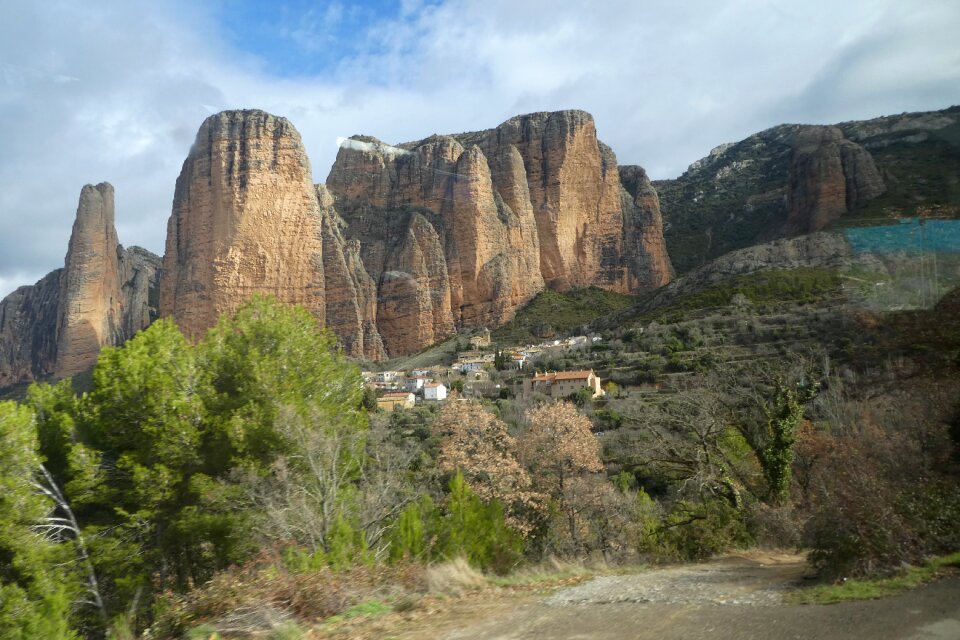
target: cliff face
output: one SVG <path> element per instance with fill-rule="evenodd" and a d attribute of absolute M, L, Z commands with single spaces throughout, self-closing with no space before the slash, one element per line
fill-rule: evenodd
<path fill-rule="evenodd" d="M 344 144 L 325 184 L 346 224 L 345 237 L 359 243 L 361 259 L 377 290 L 376 323 L 388 355 L 407 353 L 452 334 L 456 326 L 496 326 L 511 319 L 518 308 L 547 286 L 560 290 L 593 285 L 624 293 L 660 286 L 670 279 L 671 269 L 662 241 L 658 210 L 642 197 L 639 205 L 624 196 L 613 153 L 597 139 L 592 117 L 582 111 L 532 114 L 511 119 L 493 130 L 436 137 L 392 147 L 370 137 L 356 136 Z"/>
<path fill-rule="evenodd" d="M 56 358 L 56 332 L 59 300 L 63 270 L 58 268 L 33 285 L 20 287 L 0 302 L 0 387 L 30 381 L 48 376 L 53 372 Z"/>
<path fill-rule="evenodd" d="M 325 309 L 320 210 L 312 182 L 310 166 L 298 133 L 287 120 L 259 111 L 229 111 L 212 116 L 203 123 L 176 184 L 172 215 L 169 220 L 160 296 L 161 315 L 173 317 L 188 336 L 199 337 L 214 324 L 221 313 L 233 311 L 257 292 L 272 294 L 284 302 L 303 305 L 322 322 L 325 317 Z"/>
<path fill-rule="evenodd" d="M 282 301 L 303 305 L 337 334 L 347 354 L 374 359 L 413 352 L 453 334 L 459 326 L 499 326 L 544 288 L 601 287 L 623 293 L 658 287 L 671 278 L 656 195 L 648 180 L 631 179 L 631 192 L 623 188 L 613 152 L 597 140 L 593 117 L 579 110 L 514 117 L 495 129 L 453 136 L 435 136 L 395 148 L 363 136 L 344 143 L 326 185 L 312 185 L 310 165 L 296 129 L 285 119 L 255 110 L 222 112 L 204 121 L 177 181 L 159 287 L 157 258 L 145 250 L 120 247 L 114 227 L 113 188 L 107 183 L 83 188 L 64 269 L 0 302 L 0 384 L 76 374 L 92 366 L 101 347 L 120 343 L 152 322 L 157 288 L 160 314 L 173 317 L 185 333 L 196 338 L 256 292 L 270 293 Z"/>
<path fill-rule="evenodd" d="M 85 370 L 94 363 L 102 345 L 119 343 L 123 337 L 122 322 L 119 243 L 114 224 L 114 189 L 106 182 L 95 186 L 87 185 L 82 190 L 66 258 L 60 293 L 57 324 L 57 355 L 55 370 L 59 375 L 70 376 Z"/>
<path fill-rule="evenodd" d="M 364 268 L 361 260 L 359 243 L 347 241 L 342 233 L 345 223 L 333 207 L 333 199 L 324 185 L 316 185 L 317 200 L 322 214 L 322 249 L 325 290 L 325 313 L 327 326 L 339 336 L 346 352 L 355 356 L 381 360 L 386 356 L 381 336 L 375 322 L 377 306 L 376 285 Z"/>
<path fill-rule="evenodd" d="M 663 211 L 666 241 L 674 266 L 683 274 L 727 252 L 783 237 L 899 217 L 911 217 L 921 213 L 950 218 L 960 217 L 960 147 L 956 142 L 960 133 L 960 106 L 939 111 L 901 114 L 828 126 L 784 125 L 763 131 L 736 143 L 718 146 L 706 157 L 694 163 L 680 178 L 655 182 Z"/>
<path fill-rule="evenodd" d="M 376 359 L 409 353 L 452 335 L 458 326 L 498 326 L 546 286 L 561 289 L 594 285 L 622 292 L 659 286 L 670 278 L 670 266 L 663 247 L 658 213 L 643 198 L 639 205 L 624 199 L 613 152 L 598 142 L 592 117 L 580 111 L 514 117 L 496 129 L 456 136 L 435 136 L 395 148 L 361 135 L 344 143 L 325 185 L 311 186 L 309 165 L 298 135 L 290 122 L 258 111 L 221 112 L 204 123 L 178 180 L 168 232 L 160 312 L 173 316 L 187 334 L 197 336 L 256 291 L 275 294 L 282 301 L 303 304 L 335 331 L 348 354 Z"/>
<path fill-rule="evenodd" d="M 705 158 L 696 162 L 679 178 L 653 183 L 660 196 L 665 222 L 665 236 L 670 255 L 679 272 L 685 272 L 727 252 L 774 239 L 815 232 L 860 209 L 884 193 L 886 186 L 870 152 L 859 143 L 848 138 L 842 128 L 829 126 L 783 125 L 754 135 L 738 143 L 723 145 L 715 149 Z"/>
<path fill-rule="evenodd" d="M 844 138 L 843 132 L 837 127 L 811 127 L 798 129 L 794 140 L 787 196 L 787 219 L 783 231 L 786 236 L 815 232 L 885 192 L 885 185 L 869 152 L 858 144 Z"/>
<path fill-rule="evenodd" d="M 672 266 L 669 259 L 663 233 L 663 224 L 658 195 L 642 166 L 619 166 L 619 175 L 623 188 L 621 192 L 622 207 L 625 215 L 624 229 L 629 231 L 625 236 L 624 255 L 628 265 L 629 282 L 631 290 L 658 288 L 668 283 L 672 274 Z"/>
<path fill-rule="evenodd" d="M 114 224 L 114 189 L 109 183 L 83 187 L 63 269 L 56 270 L 31 287 L 22 287 L 0 302 L 0 386 L 50 377 L 59 378 L 75 375 L 92 367 L 102 347 L 119 345 L 147 326 L 156 316 L 155 305 L 151 304 L 151 293 L 156 291 L 160 258 L 137 246 L 126 250 L 119 244 Z"/>

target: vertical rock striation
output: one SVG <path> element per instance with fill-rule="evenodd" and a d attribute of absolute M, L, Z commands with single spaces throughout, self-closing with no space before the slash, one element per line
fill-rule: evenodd
<path fill-rule="evenodd" d="M 669 259 L 663 233 L 663 224 L 658 194 L 652 184 L 643 168 L 635 165 L 619 166 L 619 175 L 623 189 L 621 193 L 625 222 L 624 258 L 627 264 L 629 290 L 641 290 L 657 288 L 666 284 L 672 279 L 672 266 Z"/>
<path fill-rule="evenodd" d="M 847 139 L 837 126 L 807 126 L 799 128 L 794 141 L 787 197 L 788 216 L 784 229 L 786 235 L 806 234 L 817 231 L 885 191 L 885 185 L 870 153 L 858 144 Z"/>
<path fill-rule="evenodd" d="M 56 270 L 32 286 L 22 287 L 0 302 L 0 386 L 47 378 L 61 378 L 75 375 L 93 367 L 102 347 L 119 345 L 150 324 L 156 316 L 155 298 L 160 262 L 158 257 L 139 247 L 124 248 L 119 244 L 115 228 L 114 189 L 109 183 L 83 186 L 63 269 Z"/>
<path fill-rule="evenodd" d="M 638 203 L 624 197 L 613 152 L 597 140 L 593 117 L 579 110 L 518 116 L 491 130 L 430 138 L 393 147 L 367 136 L 354 136 L 341 149 L 325 184 L 346 224 L 344 236 L 359 243 L 363 264 L 377 287 L 376 323 L 388 355 L 408 353 L 451 334 L 457 326 L 496 326 L 511 319 L 515 311 L 547 286 L 560 290 L 594 285 L 625 293 L 660 286 L 670 280 L 671 267 L 663 245 L 659 210 L 646 196 Z"/>
<path fill-rule="evenodd" d="M 347 241 L 342 233 L 345 223 L 333 207 L 333 199 L 324 185 L 316 185 L 316 193 L 322 216 L 322 250 L 325 287 L 325 313 L 327 326 L 337 334 L 346 352 L 356 357 L 364 357 L 377 360 L 385 358 L 385 352 L 380 334 L 375 322 L 377 305 L 376 286 L 362 265 L 359 243 Z"/>
<path fill-rule="evenodd" d="M 57 354 L 55 370 L 60 376 L 72 376 L 92 366 L 102 346 L 119 344 L 123 337 L 123 315 L 121 293 L 120 260 L 122 253 L 116 233 L 114 219 L 114 189 L 109 183 L 102 183 L 95 186 L 87 185 L 83 187 L 65 261 L 57 320 Z"/>
<path fill-rule="evenodd" d="M 41 379 L 53 373 L 56 359 L 56 330 L 63 269 L 57 269 L 33 285 L 20 287 L 0 301 L 0 387 Z"/>
<path fill-rule="evenodd" d="M 204 121 L 177 180 L 172 214 L 169 220 L 160 297 L 161 315 L 172 316 L 188 336 L 198 337 L 215 324 L 220 313 L 233 311 L 257 292 L 272 294 L 281 301 L 304 306 L 323 323 L 325 308 L 320 209 L 312 181 L 309 162 L 296 129 L 285 119 L 256 110 L 220 112 Z"/>

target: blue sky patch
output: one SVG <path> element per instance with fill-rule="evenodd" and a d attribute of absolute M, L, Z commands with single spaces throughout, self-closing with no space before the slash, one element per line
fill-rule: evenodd
<path fill-rule="evenodd" d="M 274 76 L 285 77 L 300 77 L 334 73 L 342 59 L 378 49 L 378 43 L 369 31 L 379 23 L 402 18 L 403 3 L 387 0 L 369 0 L 362 2 L 346 2 L 306 0 L 285 0 L 281 2 L 266 2 L 262 0 L 234 0 L 220 5 L 215 12 L 228 43 L 263 60 L 267 72 Z"/>

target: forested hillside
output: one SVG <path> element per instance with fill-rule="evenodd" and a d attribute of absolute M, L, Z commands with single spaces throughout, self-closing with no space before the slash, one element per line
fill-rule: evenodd
<path fill-rule="evenodd" d="M 407 608 L 432 589 L 431 565 L 460 558 L 489 573 L 506 573 L 549 557 L 630 562 L 639 559 L 691 559 L 755 544 L 808 547 L 812 564 L 829 577 L 874 574 L 958 548 L 960 423 L 955 291 L 932 310 L 873 313 L 854 306 L 842 273 L 816 269 L 742 277 L 637 316 L 620 310 L 611 324 L 596 323 L 603 342 L 540 360 L 539 366 L 557 369 L 593 367 L 606 383 L 606 398 L 571 397 L 572 403 L 507 393 L 494 400 L 450 400 L 387 413 L 378 412 L 356 369 L 306 311 L 257 297 L 194 345 L 168 321 L 159 321 L 125 345 L 102 352 L 88 392 L 77 397 L 69 381 L 31 387 L 23 403 L 1 403 L 0 547 L 5 563 L 0 628 L 10 638 L 179 637 L 242 630 L 295 638 L 350 607 Z M 521 377 L 501 371 L 505 384 Z"/>

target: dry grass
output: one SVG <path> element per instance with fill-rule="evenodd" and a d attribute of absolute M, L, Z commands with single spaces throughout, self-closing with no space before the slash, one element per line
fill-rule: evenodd
<path fill-rule="evenodd" d="M 426 581 L 428 593 L 437 595 L 460 596 L 467 592 L 484 588 L 488 583 L 487 579 L 478 570 L 474 568 L 461 556 L 453 560 L 429 566 L 426 570 Z"/>
<path fill-rule="evenodd" d="M 338 572 L 325 568 L 301 573 L 287 572 L 280 563 L 263 560 L 220 573 L 204 586 L 184 595 L 165 595 L 152 635 L 159 638 L 181 637 L 187 630 L 201 625 L 219 632 L 222 637 L 256 637 L 265 630 L 274 627 L 273 622 L 302 621 L 311 624 L 345 612 L 363 603 L 379 599 L 388 600 L 417 597 L 428 589 L 424 567 L 409 563 L 371 567 L 361 566 Z"/>
<path fill-rule="evenodd" d="M 388 627 L 408 618 L 418 618 L 446 610 L 465 596 L 487 598 L 503 597 L 506 593 L 533 594 L 573 585 L 598 574 L 612 571 L 604 565 L 588 566 L 580 562 L 567 562 L 552 558 L 535 565 L 529 565 L 507 576 L 487 577 L 462 558 L 426 566 L 410 563 L 388 566 L 358 567 L 338 572 L 325 568 L 303 572 L 291 572 L 271 558 L 223 572 L 205 585 L 185 595 L 166 595 L 160 608 L 162 612 L 151 630 L 151 638 L 227 639 L 304 640 L 315 638 L 365 637 L 367 631 Z"/>
<path fill-rule="evenodd" d="M 609 567 L 602 563 L 595 566 L 589 566 L 579 561 L 574 562 L 561 560 L 552 556 L 541 563 L 525 566 L 505 576 L 496 576 L 489 579 L 491 583 L 501 587 L 520 587 L 534 585 L 540 585 L 549 586 L 554 583 L 566 584 L 572 579 L 578 581 L 596 575 L 607 572 Z"/>

